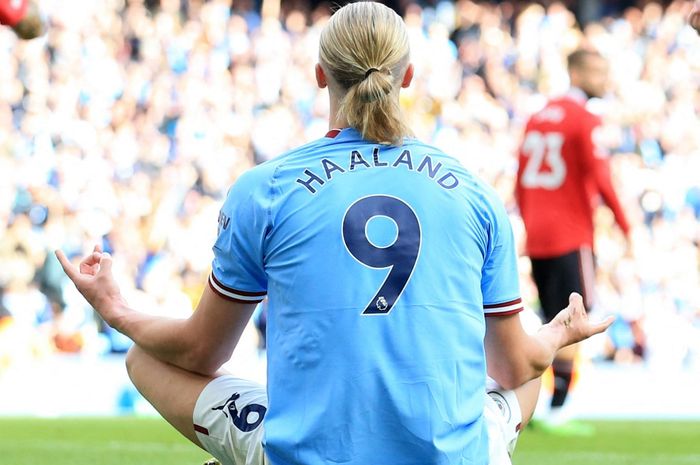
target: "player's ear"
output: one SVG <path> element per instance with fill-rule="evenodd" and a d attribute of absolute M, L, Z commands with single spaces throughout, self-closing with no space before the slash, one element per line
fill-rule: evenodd
<path fill-rule="evenodd" d="M 581 74 L 578 68 L 570 68 L 569 73 L 570 85 L 576 87 L 580 86 L 581 82 Z"/>
<path fill-rule="evenodd" d="M 319 63 L 318 62 L 315 66 L 315 75 L 318 87 L 322 89 L 327 87 L 328 84 L 325 72 Z"/>
<path fill-rule="evenodd" d="M 414 67 L 412 63 L 409 63 L 406 69 L 402 82 L 401 87 L 404 88 L 408 88 L 410 85 L 412 81 L 414 74 Z"/>

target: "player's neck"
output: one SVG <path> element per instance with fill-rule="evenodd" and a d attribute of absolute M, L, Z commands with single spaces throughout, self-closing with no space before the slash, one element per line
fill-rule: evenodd
<path fill-rule="evenodd" d="M 341 117 L 336 114 L 334 115 L 332 114 L 329 120 L 329 130 L 336 129 L 343 129 L 349 127 L 349 123 L 348 123 L 346 118 Z"/>
<path fill-rule="evenodd" d="M 584 90 L 576 86 L 572 86 L 567 93 L 568 97 L 580 102 L 581 104 L 585 104 L 590 98 Z"/>
<path fill-rule="evenodd" d="M 338 99 L 331 97 L 330 100 L 330 109 L 329 126 L 329 130 L 336 129 L 342 129 L 350 126 L 349 125 L 346 118 L 341 116 L 339 111 L 340 103 Z"/>

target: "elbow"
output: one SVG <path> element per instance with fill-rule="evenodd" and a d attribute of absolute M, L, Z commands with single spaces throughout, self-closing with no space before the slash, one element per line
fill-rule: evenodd
<path fill-rule="evenodd" d="M 542 375 L 546 369 L 550 366 L 551 361 L 547 362 L 546 360 L 520 359 L 516 363 L 504 364 L 499 364 L 494 367 L 489 367 L 488 374 L 492 378 L 503 388 L 507 390 L 513 390 Z"/>
<path fill-rule="evenodd" d="M 217 347 L 208 341 L 203 343 L 201 342 L 191 344 L 189 348 L 183 355 L 183 360 L 181 366 L 187 370 L 196 373 L 206 376 L 214 376 L 225 363 L 230 359 L 232 351 L 228 351 L 223 347 Z"/>
<path fill-rule="evenodd" d="M 512 376 L 504 379 L 503 383 L 499 383 L 503 389 L 510 390 L 514 390 L 519 387 L 523 385 L 529 381 L 534 377 L 522 374 L 524 375 Z"/>
<path fill-rule="evenodd" d="M 197 348 L 193 348 L 185 354 L 181 365 L 185 369 L 192 372 L 206 376 L 213 376 L 228 359 L 216 355 L 205 349 Z"/>
<path fill-rule="evenodd" d="M 507 390 L 513 390 L 522 384 L 515 378 L 510 377 L 508 378 L 494 378 L 494 379 L 502 389 Z"/>

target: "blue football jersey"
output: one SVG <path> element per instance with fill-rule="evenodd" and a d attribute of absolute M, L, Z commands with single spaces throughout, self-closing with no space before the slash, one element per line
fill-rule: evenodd
<path fill-rule="evenodd" d="M 488 445 L 483 416 L 485 380 L 485 314 L 511 314 L 521 309 L 513 235 L 504 207 L 495 193 L 453 159 L 437 149 L 409 137 L 400 148 L 368 143 L 354 129 L 332 130 L 326 137 L 291 151 L 243 174 L 231 189 L 221 211 L 210 285 L 221 296 L 240 301 L 257 302 L 267 295 L 269 299 L 267 328 L 269 408 L 265 418 L 265 452 L 271 464 L 325 465 L 332 463 L 362 465 L 488 464 Z"/>

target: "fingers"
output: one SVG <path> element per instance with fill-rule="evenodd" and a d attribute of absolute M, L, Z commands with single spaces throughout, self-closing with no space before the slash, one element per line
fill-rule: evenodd
<path fill-rule="evenodd" d="M 66 275 L 76 284 L 84 275 L 95 276 L 101 272 L 105 274 L 111 273 L 112 259 L 108 253 L 102 253 L 100 246 L 95 245 L 93 252 L 82 260 L 78 267 L 72 264 L 62 251 L 56 249 L 55 253 Z"/>
<path fill-rule="evenodd" d="M 574 292 L 570 294 L 569 298 L 569 302 L 570 306 L 577 307 L 577 306 L 584 307 L 583 299 L 581 295 L 578 293 Z"/>
<path fill-rule="evenodd" d="M 99 266 L 100 268 L 98 274 L 111 274 L 112 264 L 112 256 L 108 253 L 100 253 Z"/>
<path fill-rule="evenodd" d="M 79 280 L 80 272 L 77 267 L 72 264 L 61 250 L 56 250 L 55 254 L 65 273 L 74 283 Z"/>
<path fill-rule="evenodd" d="M 79 267 L 81 273 L 94 275 L 97 271 L 101 256 L 101 253 L 97 252 L 93 252 L 81 261 Z"/>
<path fill-rule="evenodd" d="M 611 326 L 615 319 L 612 315 L 600 322 L 594 323 L 588 320 L 588 316 L 584 305 L 582 296 L 575 292 L 570 294 L 569 301 L 570 315 L 569 313 L 570 321 L 564 321 L 564 323 L 567 328 L 573 325 L 583 324 L 582 330 L 583 330 L 584 339 L 603 332 Z"/>
<path fill-rule="evenodd" d="M 590 324 L 590 330 L 591 332 L 589 337 L 603 332 L 611 326 L 615 320 L 615 316 L 609 316 L 601 322 L 594 324 Z"/>

